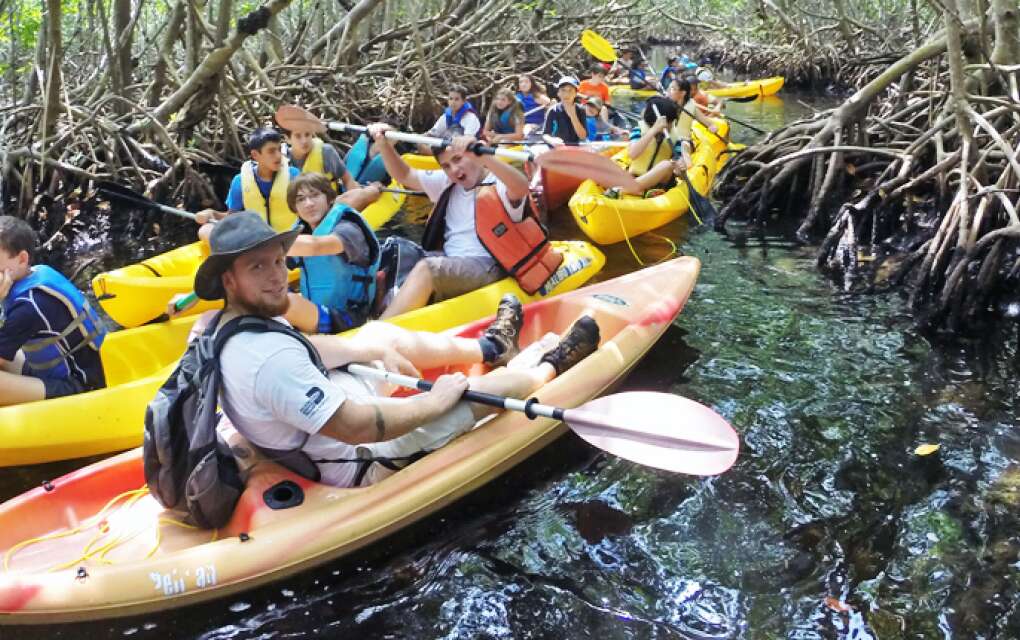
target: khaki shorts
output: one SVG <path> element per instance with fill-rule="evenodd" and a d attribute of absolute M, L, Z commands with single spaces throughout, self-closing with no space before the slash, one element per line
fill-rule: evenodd
<path fill-rule="evenodd" d="M 434 290 L 434 301 L 439 301 L 455 297 L 475 290 L 499 280 L 504 276 L 503 271 L 492 258 L 471 256 L 463 257 L 441 256 L 427 256 L 424 260 L 430 272 Z"/>

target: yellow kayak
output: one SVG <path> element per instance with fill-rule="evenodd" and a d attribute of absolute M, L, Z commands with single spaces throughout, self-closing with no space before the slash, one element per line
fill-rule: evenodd
<path fill-rule="evenodd" d="M 722 98 L 744 98 L 752 96 L 771 96 L 778 92 L 785 82 L 785 77 L 777 76 L 762 79 L 728 83 L 724 86 L 704 89 L 705 93 Z M 654 90 L 635 90 L 626 84 L 611 84 L 610 89 L 610 95 L 631 98 L 644 99 L 660 94 Z"/>
<path fill-rule="evenodd" d="M 618 198 L 609 198 L 604 195 L 604 188 L 590 180 L 585 180 L 567 203 L 580 229 L 594 242 L 605 245 L 620 242 L 668 223 L 685 213 L 689 209 L 688 186 L 682 181 L 662 195 L 648 198 L 623 194 Z M 727 146 L 720 138 L 710 132 L 699 123 L 695 123 L 692 132 L 696 142 L 696 148 L 692 155 L 693 166 L 687 170 L 688 178 L 701 195 L 707 195 L 716 174 L 725 161 Z M 729 123 L 718 119 L 719 136 L 726 137 Z M 615 159 L 625 166 L 629 163 L 625 149 Z"/>
<path fill-rule="evenodd" d="M 168 376 L 184 350 L 187 336 L 197 316 L 192 315 L 161 323 L 110 333 L 104 343 L 102 353 L 108 388 L 72 396 L 0 408 L 0 466 L 16 466 L 102 454 L 137 446 L 141 443 L 145 407 Z M 564 256 L 563 262 L 544 287 L 530 297 L 509 277 L 475 291 L 391 319 L 396 324 L 417 330 L 435 330 L 474 320 L 491 313 L 504 293 L 513 292 L 525 302 L 577 289 L 602 269 L 606 259 L 598 249 L 585 242 L 552 242 Z"/>
<path fill-rule="evenodd" d="M 629 84 L 609 84 L 609 90 L 611 97 L 619 97 L 635 99 L 645 99 L 657 95 L 661 95 L 661 92 L 650 89 L 646 89 L 636 90 L 631 88 Z"/>
<path fill-rule="evenodd" d="M 528 419 L 522 413 L 504 412 L 375 485 L 348 490 L 313 483 L 257 456 L 236 432 L 230 444 L 246 449 L 247 486 L 229 523 L 215 532 L 182 526 L 146 492 L 140 448 L 81 469 L 0 505 L 0 549 L 5 561 L 0 577 L 0 624 L 43 624 L 117 617 L 171 609 L 228 595 L 273 582 L 349 554 L 440 509 L 518 464 L 562 434 L 567 428 L 551 418 Z M 597 351 L 535 393 L 544 403 L 573 408 L 611 389 L 648 352 L 681 311 L 694 286 L 700 266 L 696 258 L 683 257 L 526 307 L 522 347 L 550 331 L 561 333 L 583 312 L 592 313 L 600 327 L 602 342 Z M 451 331 L 464 336 L 478 336 L 487 319 Z M 432 370 L 424 374 L 431 379 L 442 372 Z"/>
<path fill-rule="evenodd" d="M 151 321 L 165 313 L 168 302 L 175 294 L 186 293 L 192 291 L 194 274 L 198 266 L 208 254 L 208 244 L 198 241 L 161 254 L 140 262 L 97 275 L 92 282 L 94 294 L 105 312 L 116 322 L 125 328 L 136 327 Z M 362 214 L 373 229 L 380 227 L 392 218 L 399 210 L 405 199 L 406 195 L 384 192 L 377 201 L 368 206 Z M 187 311 L 185 315 L 192 315 L 221 306 L 220 302 L 199 301 L 197 305 Z M 291 275 L 294 281 L 298 276 L 295 270 Z M 392 187 L 400 187 L 395 182 Z"/>
<path fill-rule="evenodd" d="M 776 94 L 783 86 L 785 78 L 781 76 L 776 76 L 762 79 L 731 83 L 721 87 L 704 89 L 706 93 L 722 98 L 742 98 L 752 96 L 766 97 Z"/>

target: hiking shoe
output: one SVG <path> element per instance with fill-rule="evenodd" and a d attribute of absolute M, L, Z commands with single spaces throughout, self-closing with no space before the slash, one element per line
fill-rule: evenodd
<path fill-rule="evenodd" d="M 606 189 L 603 193 L 604 197 L 612 199 L 619 199 L 621 194 L 621 189 L 618 187 L 611 187 Z"/>
<path fill-rule="evenodd" d="M 644 194 L 643 198 L 653 198 L 665 194 L 667 190 L 660 188 L 653 188 L 648 190 Z"/>
<path fill-rule="evenodd" d="M 483 337 L 489 339 L 501 349 L 500 353 L 490 364 L 494 366 L 503 366 L 519 353 L 519 335 L 523 322 L 523 306 L 519 299 L 513 294 L 508 293 L 503 296 L 498 305 L 495 319 L 485 330 Z"/>
<path fill-rule="evenodd" d="M 598 346 L 600 338 L 599 328 L 595 320 L 590 316 L 585 315 L 577 320 L 554 348 L 542 356 L 540 362 L 546 362 L 552 365 L 559 376 L 596 350 Z"/>

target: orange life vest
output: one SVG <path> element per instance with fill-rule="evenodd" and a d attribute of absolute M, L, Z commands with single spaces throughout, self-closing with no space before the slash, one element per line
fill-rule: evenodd
<path fill-rule="evenodd" d="M 475 228 L 478 239 L 492 257 L 507 273 L 515 278 L 522 290 L 529 294 L 534 293 L 551 277 L 563 260 L 563 256 L 554 250 L 548 241 L 548 235 L 526 203 L 522 221 L 515 222 L 504 207 L 495 186 L 485 185 L 476 188 L 475 211 Z M 426 223 L 422 246 L 428 251 L 441 250 L 445 233 L 445 217 L 454 184 L 442 193 Z"/>

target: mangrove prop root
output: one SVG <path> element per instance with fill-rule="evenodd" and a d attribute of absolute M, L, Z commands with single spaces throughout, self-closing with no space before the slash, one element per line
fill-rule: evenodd
<path fill-rule="evenodd" d="M 931 331 L 982 332 L 987 322 L 1020 304 L 1020 218 L 1020 104 L 1011 93 L 1020 78 L 1020 67 L 998 66 L 998 83 L 984 85 L 986 92 L 949 91 L 951 86 L 974 82 L 958 74 L 954 81 L 943 59 L 949 35 L 942 33 L 868 82 L 842 105 L 819 116 L 790 124 L 732 158 L 718 178 L 715 194 L 725 203 L 715 225 L 722 230 L 737 220 L 760 227 L 793 216 L 801 242 L 818 242 L 817 265 L 848 289 L 876 290 L 905 285 L 918 323 Z M 973 78 L 990 67 L 972 63 Z M 961 33 L 973 32 L 974 25 L 962 22 Z M 909 87 L 901 82 L 909 74 Z"/>

